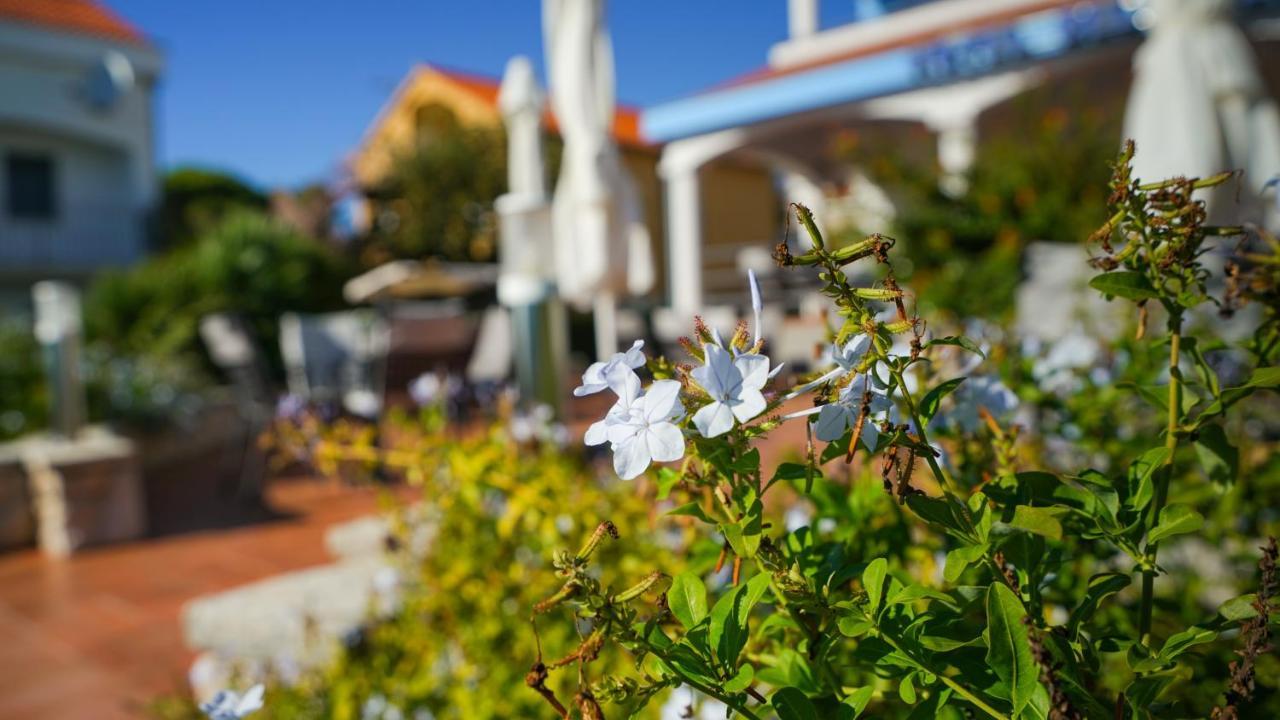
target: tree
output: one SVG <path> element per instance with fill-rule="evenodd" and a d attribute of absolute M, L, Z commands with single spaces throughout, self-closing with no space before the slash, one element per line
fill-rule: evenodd
<path fill-rule="evenodd" d="M 266 210 L 268 203 L 267 197 L 235 176 L 216 170 L 191 167 L 182 167 L 170 171 L 163 180 L 162 197 L 158 214 L 157 248 L 162 250 L 190 244 L 214 228 L 233 212 L 243 210 Z"/>

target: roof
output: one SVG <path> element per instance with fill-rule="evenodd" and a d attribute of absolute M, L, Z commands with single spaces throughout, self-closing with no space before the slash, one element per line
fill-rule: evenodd
<path fill-rule="evenodd" d="M 446 77 L 464 89 L 496 108 L 502 80 L 493 77 L 431 65 L 420 65 L 411 72 L 410 77 L 421 71 L 433 71 Z M 643 136 L 640 126 L 641 111 L 635 107 L 618 104 L 615 110 L 613 133 L 615 140 L 620 144 L 633 147 L 648 147 L 654 145 Z M 548 104 L 544 117 L 547 128 L 558 133 L 558 123 Z M 393 105 L 397 101 L 393 99 L 388 105 Z"/>
<path fill-rule="evenodd" d="M 93 0 L 0 0 L 0 21 L 6 21 L 34 25 L 53 30 L 93 36 L 110 40 L 143 45 L 148 41 L 137 28 L 105 6 Z"/>
<path fill-rule="evenodd" d="M 1127 12 L 1108 0 L 1011 0 L 998 5 L 965 3 L 980 10 L 964 22 L 903 33 L 877 41 L 859 43 L 849 49 L 789 65 L 756 71 L 696 94 L 645 110 L 642 130 L 646 138 L 664 142 L 846 104 L 923 87 L 962 80 L 1063 55 L 1073 49 L 1135 32 Z M 970 45 L 984 52 L 992 61 L 953 66 L 951 56 Z M 1008 56 L 991 54 L 995 46 Z M 916 6 L 915 12 L 927 11 L 929 6 Z"/>

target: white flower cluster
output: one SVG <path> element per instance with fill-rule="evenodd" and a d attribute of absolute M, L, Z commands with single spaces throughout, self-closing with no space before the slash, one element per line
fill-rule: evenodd
<path fill-rule="evenodd" d="M 603 419 L 590 426 L 583 439 L 588 446 L 611 445 L 616 473 L 623 479 L 636 478 L 654 462 L 676 461 L 684 456 L 686 406 L 681 397 L 681 383 L 675 380 L 656 380 L 645 390 L 636 371 L 646 363 L 642 340 L 629 349 L 588 367 L 574 395 L 581 397 L 610 389 L 618 398 Z M 817 416 L 812 428 L 815 438 L 825 442 L 836 442 L 862 419 L 859 438 L 872 452 L 878 446 L 882 425 L 909 422 L 898 409 L 888 380 L 876 371 L 876 363 L 869 360 L 872 349 L 872 339 L 864 334 L 831 346 L 827 354 L 834 367 L 816 379 L 791 391 L 780 399 L 785 402 L 832 382 L 844 381 L 835 401 L 787 415 L 783 419 Z M 749 347 L 740 337 L 727 344 L 714 329 L 702 347 L 702 364 L 688 373 L 691 380 L 710 400 L 693 412 L 690 423 L 703 438 L 716 438 L 760 416 L 771 405 L 762 391 L 783 367 L 773 367 L 758 341 Z M 949 414 L 933 418 L 933 424 L 957 426 L 969 432 L 977 428 L 983 407 L 999 420 L 1013 414 L 1018 398 L 994 376 L 972 376 L 954 393 Z M 753 272 L 750 281 L 756 333 L 760 337 L 761 298 Z M 961 369 L 965 376 L 976 367 L 976 360 Z M 905 379 L 908 393 L 917 390 L 910 379 Z"/>
<path fill-rule="evenodd" d="M 878 426 L 896 412 L 888 386 L 875 375 L 873 367 L 862 370 L 861 382 L 857 376 L 845 384 L 834 402 L 791 414 L 787 418 L 805 417 L 814 414 L 818 416 L 813 428 L 814 436 L 821 441 L 830 442 L 837 440 L 850 428 L 856 424 L 866 393 L 870 394 L 868 413 L 863 423 L 860 437 L 867 447 L 874 450 L 878 442 L 880 432 Z M 788 397 L 796 397 L 822 384 L 839 380 L 852 374 L 858 374 L 870 349 L 870 339 L 865 335 L 858 335 L 842 345 L 832 344 L 829 354 L 836 367 L 822 376 L 790 393 Z"/>
<path fill-rule="evenodd" d="M 631 479 L 643 473 L 651 463 L 675 461 L 684 456 L 685 439 L 679 423 L 685 419 L 685 407 L 680 395 L 681 384 L 674 380 L 656 380 L 645 391 L 635 370 L 645 364 L 642 341 L 637 340 L 630 349 L 588 367 L 573 395 L 581 397 L 608 389 L 618 398 L 603 419 L 591 425 L 583 439 L 590 447 L 610 443 L 614 454 L 614 469 L 622 479 Z M 691 377 L 712 400 L 693 415 L 692 423 L 702 436 L 712 438 L 728 432 L 737 423 L 746 423 L 760 415 L 768 406 L 761 390 L 782 367 L 770 368 L 770 358 L 758 352 L 745 352 L 727 344 L 715 332 L 712 342 L 703 345 L 703 365 L 691 371 Z M 749 274 L 757 334 L 760 330 L 761 297 L 754 273 Z"/>
<path fill-rule="evenodd" d="M 641 474 L 652 461 L 673 461 L 683 457 L 685 444 L 682 432 L 676 425 L 684 416 L 684 408 L 679 398 L 680 384 L 673 380 L 655 381 L 646 392 L 641 392 L 641 380 L 634 370 L 644 364 L 643 341 L 638 340 L 628 352 L 615 354 L 609 361 L 592 364 L 583 376 L 583 384 L 573 391 L 577 397 L 610 389 L 618 398 L 603 420 L 596 422 L 587 431 L 583 442 L 592 446 L 609 442 L 613 448 L 615 470 L 622 479 L 631 479 Z"/>

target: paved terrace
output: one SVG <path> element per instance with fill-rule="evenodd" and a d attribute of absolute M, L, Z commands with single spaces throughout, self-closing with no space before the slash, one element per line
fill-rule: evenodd
<path fill-rule="evenodd" d="M 285 478 L 270 482 L 266 500 L 273 512 L 207 507 L 208 524 L 222 523 L 224 527 L 84 551 L 65 561 L 49 560 L 33 549 L 0 556 L 0 719 L 46 720 L 139 718 L 148 702 L 160 693 L 187 692 L 186 671 L 194 656 L 183 644 L 179 615 L 183 604 L 194 598 L 286 572 L 330 562 L 323 539 L 327 527 L 377 510 L 377 490 L 301 478 Z"/>

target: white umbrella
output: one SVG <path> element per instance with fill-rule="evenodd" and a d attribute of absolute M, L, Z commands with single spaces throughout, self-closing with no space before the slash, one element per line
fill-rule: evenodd
<path fill-rule="evenodd" d="M 1154 23 L 1147 38 L 1134 57 L 1135 75 L 1125 119 L 1125 135 L 1138 143 L 1134 166 L 1136 176 L 1147 182 L 1178 176 L 1201 177 L 1232 169 L 1244 169 L 1246 189 L 1257 194 L 1268 179 L 1280 172 L 1280 114 L 1257 69 L 1254 53 L 1242 31 L 1231 21 L 1232 0 L 1151 0 L 1149 10 Z"/>
<path fill-rule="evenodd" d="M 654 274 L 647 231 L 643 223 L 640 201 L 611 134 L 615 111 L 613 54 L 604 19 L 604 0 L 544 0 L 544 45 L 547 54 L 552 104 L 564 142 L 561 172 L 553 200 L 553 225 L 558 292 L 577 307 L 595 306 L 597 352 L 602 358 L 617 350 L 614 310 L 617 295 L 646 293 L 652 286 Z"/>

